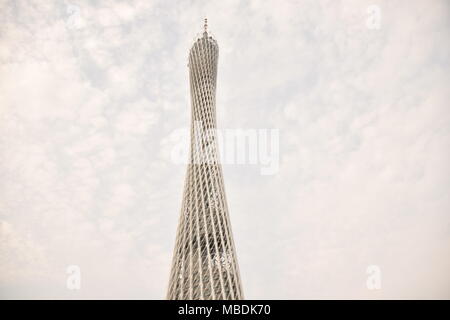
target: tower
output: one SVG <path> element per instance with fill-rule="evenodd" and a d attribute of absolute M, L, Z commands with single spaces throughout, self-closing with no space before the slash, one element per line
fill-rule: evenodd
<path fill-rule="evenodd" d="M 215 99 L 218 57 L 218 44 L 207 31 L 207 22 L 205 18 L 204 32 L 195 42 L 189 52 L 189 67 L 191 102 L 191 136 L 190 151 L 181 210 L 168 289 L 167 298 L 179 300 L 210 299 L 243 299 L 239 271 L 228 212 L 221 165 L 219 161 L 218 146 L 216 138 L 216 106 Z"/>

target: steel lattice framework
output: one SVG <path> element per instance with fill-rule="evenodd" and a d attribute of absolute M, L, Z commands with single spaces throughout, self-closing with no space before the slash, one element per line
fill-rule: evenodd
<path fill-rule="evenodd" d="M 190 155 L 184 189 L 181 213 L 178 228 L 167 297 L 169 299 L 243 299 L 239 271 L 232 234 L 224 186 L 222 170 L 219 160 L 218 147 L 215 134 L 216 124 L 215 94 L 216 89 L 218 54 L 218 44 L 206 30 L 207 25 L 205 19 L 205 32 L 196 40 L 189 53 L 189 63 L 191 102 L 191 136 Z"/>

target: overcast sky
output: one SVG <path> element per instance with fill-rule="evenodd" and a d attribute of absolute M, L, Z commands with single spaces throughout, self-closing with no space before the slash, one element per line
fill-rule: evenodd
<path fill-rule="evenodd" d="M 450 6 L 448 1 L 178 1 L 0 1 L 0 6 L 0 298 L 112 298 L 163 299 L 166 293 L 186 170 L 185 164 L 174 163 L 170 156 L 179 130 L 189 125 L 190 113 L 187 56 L 196 34 L 201 32 L 205 15 L 220 48 L 217 96 L 218 122 L 222 129 L 279 129 L 280 167 L 274 175 L 262 175 L 257 165 L 224 165 L 224 179 L 244 293 L 247 299 L 354 298 L 450 298 Z M 68 265 L 81 267 L 81 290 L 69 290 L 66 285 Z M 381 289 L 368 290 L 366 268 L 372 265 L 379 266 Z"/>

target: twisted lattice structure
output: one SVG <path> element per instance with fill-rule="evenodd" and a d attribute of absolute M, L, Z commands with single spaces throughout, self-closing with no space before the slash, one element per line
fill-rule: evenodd
<path fill-rule="evenodd" d="M 186 178 L 181 212 L 176 241 L 167 297 L 169 299 L 243 299 L 238 266 L 231 229 L 223 180 L 222 170 L 219 160 L 217 140 L 215 135 L 216 123 L 215 98 L 217 74 L 218 52 L 217 42 L 207 33 L 205 24 L 205 30 L 202 36 L 197 39 L 190 51 L 189 58 L 190 83 L 192 114 L 190 156 Z"/>

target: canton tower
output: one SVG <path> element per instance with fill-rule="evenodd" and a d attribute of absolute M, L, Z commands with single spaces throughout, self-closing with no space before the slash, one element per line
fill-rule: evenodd
<path fill-rule="evenodd" d="M 207 22 L 205 18 L 204 32 L 195 42 L 189 52 L 189 67 L 191 102 L 191 136 L 189 162 L 187 168 L 181 211 L 177 233 L 168 290 L 167 299 L 178 300 L 219 299 L 243 299 L 239 271 L 232 234 L 224 186 L 222 170 L 219 160 L 218 146 L 216 138 L 216 90 L 218 55 L 218 44 L 207 31 Z"/>

